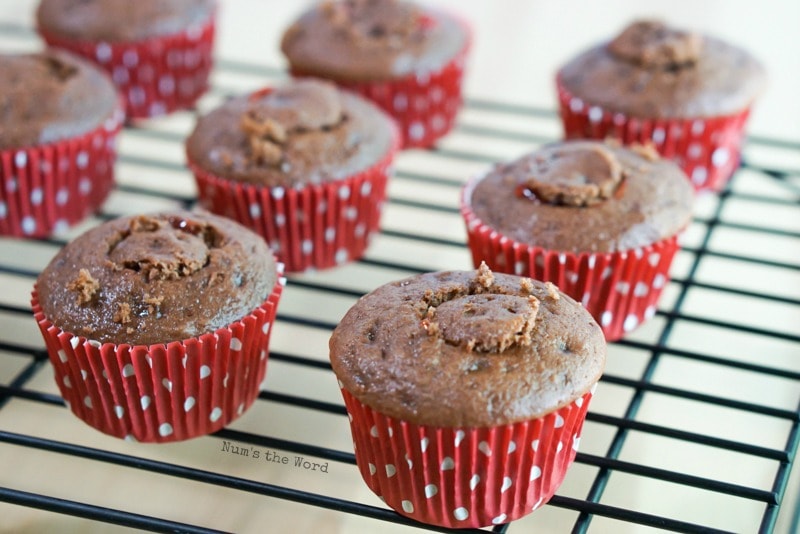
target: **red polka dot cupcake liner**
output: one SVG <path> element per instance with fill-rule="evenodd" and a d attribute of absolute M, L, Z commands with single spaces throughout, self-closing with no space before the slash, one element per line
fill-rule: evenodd
<path fill-rule="evenodd" d="M 363 404 L 346 390 L 342 391 L 351 426 L 357 466 L 368 487 L 398 513 L 422 522 L 448 528 L 473 528 L 506 523 L 527 515 L 547 502 L 558 489 L 575 457 L 593 389 L 569 404 L 537 419 L 484 428 L 448 428 L 414 424 L 384 415 Z"/>
<path fill-rule="evenodd" d="M 618 139 L 624 144 L 652 144 L 662 156 L 677 163 L 687 175 L 697 191 L 706 190 L 719 191 L 724 187 L 739 165 L 745 125 L 750 112 L 750 107 L 734 115 L 695 118 L 655 119 L 631 117 L 624 114 L 611 111 L 584 101 L 574 96 L 557 81 L 559 107 L 565 138 Z"/>
<path fill-rule="evenodd" d="M 127 118 L 145 118 L 163 115 L 179 109 L 192 107 L 197 99 L 207 91 L 213 60 L 212 54 L 215 34 L 215 13 L 201 25 L 194 26 L 177 33 L 154 37 L 139 41 L 112 42 L 100 41 L 81 41 L 64 38 L 39 29 L 39 33 L 49 46 L 65 49 L 87 58 L 108 72 L 125 100 Z"/>
<path fill-rule="evenodd" d="M 483 260 L 491 270 L 524 276 L 553 283 L 564 293 L 581 303 L 600 325 L 608 342 L 619 339 L 653 316 L 662 291 L 669 279 L 669 270 L 679 246 L 679 234 L 644 247 L 608 253 L 576 253 L 547 249 L 514 241 L 486 225 L 472 210 L 468 200 L 477 181 L 473 181 L 464 188 L 461 203 L 461 212 L 466 224 L 468 244 L 476 269 Z"/>
<path fill-rule="evenodd" d="M 402 148 L 423 148 L 432 146 L 454 127 L 457 115 L 463 104 L 462 88 L 464 69 L 470 46 L 469 38 L 464 48 L 450 61 L 438 70 L 426 71 L 391 80 L 371 81 L 352 81 L 336 79 L 330 79 L 341 87 L 357 93 L 372 101 L 395 119 L 400 128 L 402 139 Z M 313 74 L 292 68 L 291 73 L 295 76 L 309 76 Z"/>
<path fill-rule="evenodd" d="M 321 184 L 307 185 L 301 188 L 267 187 L 226 179 L 210 173 L 189 161 L 189 166 L 194 174 L 198 189 L 199 204 L 210 211 L 233 219 L 262 236 L 278 259 L 284 263 L 287 273 L 334 267 L 363 257 L 373 235 L 379 230 L 381 214 L 386 197 L 388 180 L 393 171 L 392 164 L 397 149 L 396 142 L 387 154 L 376 164 L 366 170 L 343 179 Z"/>
<path fill-rule="evenodd" d="M 184 340 L 146 346 L 98 342 L 60 330 L 45 316 L 39 304 L 37 290 L 32 293 L 33 313 L 44 338 L 58 388 L 70 410 L 85 423 L 106 434 L 131 441 L 146 442 L 170 442 L 184 440 L 212 433 L 226 426 L 244 413 L 257 397 L 266 372 L 270 335 L 285 280 L 281 276 L 266 301 L 258 308 L 242 319 L 210 333 Z"/>
<path fill-rule="evenodd" d="M 116 159 L 116 139 L 121 127 L 124 116 L 120 105 L 100 126 L 84 134 L 55 142 L 31 147 L 0 149 L 0 235 L 19 237 L 44 237 L 63 231 L 87 217 L 101 206 L 109 194 L 114 184 L 114 166 Z"/>

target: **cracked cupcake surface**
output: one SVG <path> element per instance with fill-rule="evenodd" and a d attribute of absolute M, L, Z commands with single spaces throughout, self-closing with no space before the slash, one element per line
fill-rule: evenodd
<path fill-rule="evenodd" d="M 272 255 L 260 237 L 230 220 L 209 214 L 176 211 L 167 213 L 133 216 L 116 219 L 89 230 L 65 246 L 42 272 L 37 282 L 40 304 L 46 316 L 62 330 L 100 342 L 146 345 L 186 339 L 213 331 L 241 318 L 262 304 L 271 292 L 278 275 Z"/>
<path fill-rule="evenodd" d="M 371 103 L 352 94 L 340 91 L 331 83 L 315 80 L 297 80 L 251 96 L 232 99 L 201 118 L 187 141 L 187 154 L 193 163 L 220 177 L 270 187 L 299 187 L 338 180 L 369 168 L 386 155 L 393 146 L 394 127 L 389 118 Z"/>
<path fill-rule="evenodd" d="M 481 427 L 533 419 L 558 409 L 588 391 L 598 381 L 605 363 L 605 341 L 598 325 L 580 305 L 548 284 L 517 276 L 493 273 L 484 265 L 475 271 L 455 271 L 423 274 L 381 286 L 358 301 L 347 313 L 330 338 L 330 357 L 334 371 L 344 388 L 366 405 L 389 416 L 423 425 Z"/>

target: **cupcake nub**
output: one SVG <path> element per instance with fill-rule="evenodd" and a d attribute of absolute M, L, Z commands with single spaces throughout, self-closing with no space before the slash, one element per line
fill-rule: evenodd
<path fill-rule="evenodd" d="M 295 134 L 319 131 L 329 131 L 340 125 L 346 118 L 339 93 L 334 85 L 314 80 L 300 80 L 291 85 L 279 87 L 260 98 L 251 102 L 242 115 L 241 128 L 247 137 L 252 158 L 258 164 L 281 167 L 285 160 L 285 146 L 290 143 Z"/>
<path fill-rule="evenodd" d="M 540 302 L 534 297 L 522 297 L 510 295 L 477 294 L 459 297 L 441 304 L 432 315 L 435 322 L 430 322 L 429 333 L 433 330 L 433 324 L 438 325 L 436 330 L 441 338 L 447 343 L 464 347 L 468 351 L 500 353 L 513 346 L 530 346 L 531 336 Z"/>
<path fill-rule="evenodd" d="M 611 197 L 622 182 L 623 174 L 621 166 L 613 152 L 598 144 L 566 144 L 548 147 L 542 150 L 528 161 L 530 176 L 525 182 L 521 193 L 528 198 L 534 197 L 543 202 L 565 206 L 588 206 Z"/>
<path fill-rule="evenodd" d="M 434 304 L 427 307 L 421 323 L 430 336 L 436 336 L 448 344 L 463 348 L 468 352 L 501 353 L 513 347 L 528 347 L 532 342 L 532 333 L 539 308 L 539 300 L 534 296 L 506 294 L 500 286 L 493 289 L 494 276 L 486 265 L 482 263 L 471 285 L 459 289 L 447 288 L 440 292 L 427 291 L 422 301 Z"/>
<path fill-rule="evenodd" d="M 700 34 L 671 28 L 659 21 L 636 21 L 628 26 L 615 38 L 609 43 L 608 48 L 611 53 L 623 59 L 647 68 L 677 68 L 695 63 L 702 53 L 703 40 Z"/>
<path fill-rule="evenodd" d="M 87 269 L 80 269 L 77 277 L 68 284 L 68 289 L 76 293 L 76 300 L 79 305 L 89 304 L 96 296 L 100 286 L 98 281 L 92 277 Z"/>
<path fill-rule="evenodd" d="M 350 39 L 359 46 L 370 47 L 400 48 L 420 33 L 425 28 L 420 10 L 415 4 L 393 0 L 356 0 L 334 1 L 329 0 L 321 3 L 321 10 L 343 38 Z"/>
<path fill-rule="evenodd" d="M 110 261 L 119 269 L 130 269 L 139 273 L 148 280 L 175 280 L 192 274 L 203 268 L 208 262 L 209 249 L 214 247 L 213 231 L 212 227 L 190 229 L 177 223 L 173 225 L 166 221 L 143 216 L 131 220 L 130 230 L 120 235 L 120 240 L 113 245 L 108 255 Z"/>

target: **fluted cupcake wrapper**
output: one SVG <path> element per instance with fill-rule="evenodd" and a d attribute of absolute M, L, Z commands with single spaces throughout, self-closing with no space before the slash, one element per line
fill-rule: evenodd
<path fill-rule="evenodd" d="M 464 47 L 447 63 L 438 69 L 426 71 L 394 79 L 370 81 L 356 81 L 328 78 L 339 86 L 362 95 L 375 103 L 396 120 L 399 126 L 402 138 L 401 148 L 430 147 L 453 128 L 457 115 L 463 104 L 462 87 L 464 68 L 471 44 L 469 37 Z M 298 77 L 315 75 L 290 66 L 291 74 Z M 466 22 L 460 21 L 470 35 L 472 30 Z"/>
<path fill-rule="evenodd" d="M 476 269 L 483 260 L 492 271 L 519 275 L 553 283 L 563 292 L 582 304 L 600 325 L 607 340 L 611 341 L 619 339 L 654 315 L 659 298 L 669 278 L 669 270 L 679 246 L 679 234 L 643 247 L 622 251 L 602 253 L 575 253 L 548 249 L 514 241 L 486 225 L 472 210 L 469 199 L 479 178 L 467 184 L 462 191 L 461 212 L 466 224 L 468 244 Z"/>
<path fill-rule="evenodd" d="M 125 99 L 127 118 L 145 118 L 163 115 L 179 109 L 191 107 L 207 90 L 213 59 L 216 14 L 212 12 L 210 18 L 203 23 L 175 33 L 152 37 L 139 41 L 108 42 L 104 41 L 86 41 L 67 39 L 38 28 L 38 32 L 49 46 L 65 49 L 89 59 L 107 71 Z"/>
<path fill-rule="evenodd" d="M 346 178 L 320 184 L 306 185 L 301 188 L 267 187 L 226 179 L 210 173 L 189 161 L 189 166 L 197 180 L 199 204 L 214 213 L 232 218 L 262 236 L 289 272 L 329 268 L 360 258 L 368 246 L 373 234 L 379 230 L 381 214 L 386 197 L 387 184 L 396 148 L 395 143 L 388 153 L 372 167 Z"/>
<path fill-rule="evenodd" d="M 341 389 L 350 421 L 358 468 L 368 487 L 398 513 L 425 523 L 451 528 L 472 528 L 505 523 L 527 515 L 548 501 L 558 489 L 575 457 L 593 389 L 569 404 L 537 419 L 485 428 L 455 428 L 418 425 L 384 415 L 363 404 L 345 389 Z"/>
<path fill-rule="evenodd" d="M 194 338 L 149 346 L 102 343 L 63 331 L 54 325 L 41 309 L 36 288 L 32 294 L 33 313 L 44 338 L 58 388 L 67 405 L 76 416 L 95 429 L 113 436 L 139 442 L 173 442 L 209 434 L 227 425 L 241 415 L 256 399 L 266 372 L 270 334 L 285 280 L 281 277 L 264 303 L 244 318 L 218 330 Z"/>
<path fill-rule="evenodd" d="M 121 105 L 96 128 L 84 134 L 51 143 L 31 147 L 0 149 L 0 235 L 20 237 L 45 237 L 55 232 L 62 231 L 82 220 L 101 206 L 113 187 L 116 156 L 116 139 L 122 125 L 123 115 Z"/>
<path fill-rule="evenodd" d="M 745 125 L 750 113 L 749 107 L 736 114 L 710 117 L 662 118 L 657 119 L 633 117 L 611 111 L 584 101 L 570 93 L 557 78 L 557 88 L 560 114 L 566 139 L 588 138 L 593 139 L 615 138 L 627 145 L 635 143 L 652 144 L 662 156 L 677 163 L 688 176 L 696 191 L 707 190 L 719 191 L 724 187 L 739 165 Z"/>

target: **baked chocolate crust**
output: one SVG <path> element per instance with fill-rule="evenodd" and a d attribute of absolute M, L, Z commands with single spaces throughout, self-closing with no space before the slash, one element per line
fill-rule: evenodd
<path fill-rule="evenodd" d="M 215 0 L 41 0 L 36 12 L 36 21 L 40 30 L 63 38 L 82 41 L 129 42 L 185 31 L 191 27 L 205 23 L 213 13 L 215 6 Z"/>
<path fill-rule="evenodd" d="M 90 63 L 72 54 L 51 49 L 40 53 L 0 55 L 0 149 L 27 147 L 50 143 L 83 134 L 95 129 L 112 115 L 118 103 L 118 96 L 115 88 L 108 76 Z"/>
<path fill-rule="evenodd" d="M 278 276 L 274 259 L 263 239 L 232 220 L 210 214 L 176 211 L 118 218 L 91 229 L 66 245 L 51 261 L 38 278 L 37 287 L 39 301 L 46 317 L 62 330 L 104 343 L 143 345 L 183 340 L 210 332 L 240 319 L 261 305 L 271 293 Z"/>
<path fill-rule="evenodd" d="M 291 81 L 266 92 L 231 100 L 202 117 L 187 140 L 187 156 L 192 163 L 220 177 L 271 187 L 295 187 L 339 180 L 365 170 L 382 160 L 392 148 L 396 133 L 392 120 L 376 106 L 359 96 L 339 90 L 332 83 L 309 79 Z"/>
<path fill-rule="evenodd" d="M 281 43 L 281 49 L 293 69 L 312 75 L 345 81 L 365 81 L 386 80 L 414 73 L 422 73 L 439 69 L 453 59 L 468 43 L 469 33 L 464 24 L 451 15 L 402 0 L 340 0 L 322 2 L 301 15 L 284 33 Z"/>

